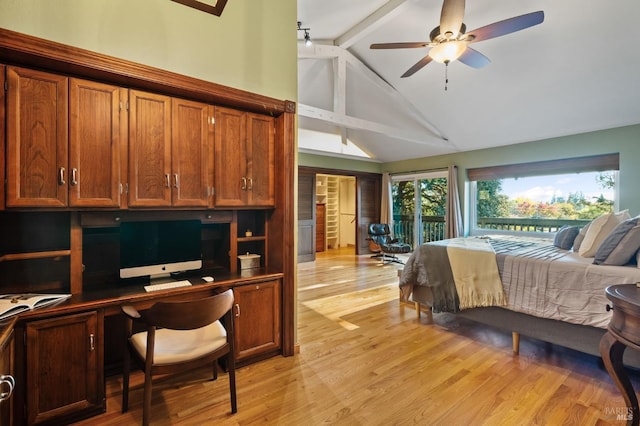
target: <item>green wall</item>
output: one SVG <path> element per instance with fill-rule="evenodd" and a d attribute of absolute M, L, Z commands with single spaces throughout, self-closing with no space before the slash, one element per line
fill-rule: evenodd
<path fill-rule="evenodd" d="M 640 157 L 640 125 L 629 126 L 538 141 L 446 155 L 388 163 L 382 165 L 382 171 L 393 173 L 443 168 L 451 164 L 457 165 L 459 170 L 459 183 L 461 202 L 465 206 L 467 194 L 465 193 L 466 169 L 470 168 L 577 157 L 618 152 L 620 156 L 619 191 L 619 209 L 629 209 L 631 216 L 640 215 L 640 192 L 638 188 L 640 181 L 640 168 L 638 164 Z"/>
<path fill-rule="evenodd" d="M 297 45 L 296 36 L 297 0 L 246 1 L 229 0 L 221 16 L 215 16 L 169 0 L 0 0 L 0 27 L 194 77 L 232 87 L 276 98 L 297 101 Z"/>

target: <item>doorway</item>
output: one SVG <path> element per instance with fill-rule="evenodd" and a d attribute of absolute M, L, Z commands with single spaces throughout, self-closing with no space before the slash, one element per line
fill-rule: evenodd
<path fill-rule="evenodd" d="M 355 254 L 356 216 L 356 188 L 355 177 L 324 174 L 316 174 L 316 252 L 320 252 L 333 249 L 344 249 L 352 246 Z"/>
<path fill-rule="evenodd" d="M 416 247 L 430 241 L 436 241 L 444 239 L 446 227 L 445 219 L 446 215 L 447 183 L 447 171 L 438 171 L 418 174 L 392 176 L 391 185 L 393 208 L 393 235 L 402 241 Z"/>
<path fill-rule="evenodd" d="M 298 169 L 298 262 L 314 261 L 316 252 L 335 249 L 350 250 L 354 254 L 369 254 L 367 228 L 369 223 L 379 222 L 380 211 L 381 175 L 377 174 L 305 167 L 301 165 Z"/>

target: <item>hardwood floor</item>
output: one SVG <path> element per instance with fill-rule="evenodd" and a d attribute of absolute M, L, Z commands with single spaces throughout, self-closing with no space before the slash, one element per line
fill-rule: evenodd
<path fill-rule="evenodd" d="M 522 424 L 545 425 L 590 425 L 623 424 L 615 415 L 626 413 L 622 396 L 596 358 L 522 337 L 519 356 L 512 356 L 510 333 L 499 331 L 447 314 L 434 314 L 434 323 L 428 325 L 425 314 L 418 320 L 413 309 L 398 304 L 397 264 L 381 265 L 378 259 L 353 255 L 351 250 L 332 250 L 319 254 L 316 262 L 300 264 L 298 268 L 298 338 L 300 353 L 292 357 L 277 357 L 237 370 L 238 414 L 230 415 L 227 375 L 222 373 L 216 382 L 208 380 L 210 370 L 202 369 L 185 376 L 157 380 L 154 387 L 151 420 L 156 425 L 244 425 L 253 424 L 308 425 L 328 424 L 335 425 L 507 425 Z M 141 374 L 134 374 L 129 413 L 121 414 L 121 377 L 109 377 L 107 383 L 107 413 L 80 423 L 84 425 L 112 425 L 141 424 Z M 631 377 L 638 390 L 638 375 Z"/>

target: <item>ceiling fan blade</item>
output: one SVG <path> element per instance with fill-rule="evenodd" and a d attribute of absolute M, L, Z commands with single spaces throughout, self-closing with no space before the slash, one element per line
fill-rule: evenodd
<path fill-rule="evenodd" d="M 467 36 L 472 35 L 475 37 L 469 42 L 477 42 L 501 36 L 522 30 L 541 23 L 544 21 L 544 11 L 537 11 L 490 24 L 467 33 Z"/>
<path fill-rule="evenodd" d="M 430 62 L 433 61 L 431 57 L 427 55 L 427 56 L 424 57 L 405 72 L 401 77 L 402 78 L 408 77 L 412 75 L 416 72 L 423 68 L 425 66 Z"/>
<path fill-rule="evenodd" d="M 431 43 L 427 42 L 398 42 L 394 43 L 378 43 L 370 45 L 370 49 L 392 49 L 413 48 L 419 48 L 428 46 Z"/>
<path fill-rule="evenodd" d="M 479 52 L 469 47 L 467 47 L 463 54 L 458 58 L 459 61 L 473 68 L 479 69 L 487 65 L 491 62 L 486 56 Z"/>
<path fill-rule="evenodd" d="M 463 21 L 465 6 L 465 0 L 444 0 L 441 13 L 440 26 L 440 34 L 445 35 L 448 31 L 455 37 L 460 31 Z"/>

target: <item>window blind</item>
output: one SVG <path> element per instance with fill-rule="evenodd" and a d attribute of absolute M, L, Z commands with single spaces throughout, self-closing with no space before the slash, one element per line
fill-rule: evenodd
<path fill-rule="evenodd" d="M 576 173 L 612 170 L 619 170 L 619 153 L 606 154 L 591 156 L 534 162 L 467 169 L 467 176 L 470 181 L 478 181 L 546 175 Z"/>

